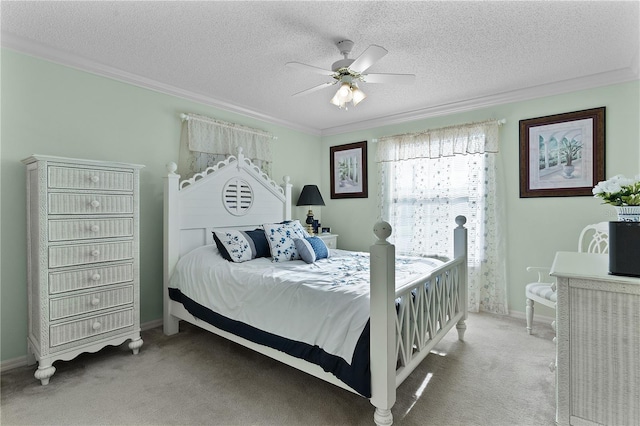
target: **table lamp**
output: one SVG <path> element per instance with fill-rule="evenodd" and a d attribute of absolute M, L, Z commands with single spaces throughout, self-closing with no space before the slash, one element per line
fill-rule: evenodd
<path fill-rule="evenodd" d="M 298 200 L 296 206 L 325 206 L 325 204 L 318 188 L 316 185 L 305 185 L 303 188 Z M 313 225 L 314 219 L 312 210 L 309 208 L 306 221 L 307 226 L 307 230 L 309 234 L 313 234 L 314 230 Z"/>

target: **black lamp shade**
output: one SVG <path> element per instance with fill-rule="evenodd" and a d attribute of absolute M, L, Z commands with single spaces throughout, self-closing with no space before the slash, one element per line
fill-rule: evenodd
<path fill-rule="evenodd" d="M 316 185 L 305 185 L 302 190 L 297 202 L 296 206 L 310 206 L 315 205 L 320 206 L 324 206 L 325 204 L 318 188 Z"/>

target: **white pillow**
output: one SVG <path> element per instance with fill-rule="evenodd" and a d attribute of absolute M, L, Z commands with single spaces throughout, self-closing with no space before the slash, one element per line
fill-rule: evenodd
<path fill-rule="evenodd" d="M 251 260 L 257 256 L 255 256 L 256 250 L 253 241 L 244 232 L 236 230 L 218 230 L 213 232 L 217 239 L 216 244 L 221 243 L 223 247 L 217 246 L 224 258 L 226 253 L 229 257 L 228 260 L 235 262 L 242 262 Z"/>
<path fill-rule="evenodd" d="M 273 262 L 279 262 L 293 260 L 297 260 L 301 258 L 296 248 L 294 240 L 298 238 L 302 238 L 309 237 L 309 235 L 299 221 L 295 220 L 281 223 L 271 223 L 263 224 L 265 235 L 269 244 Z"/>

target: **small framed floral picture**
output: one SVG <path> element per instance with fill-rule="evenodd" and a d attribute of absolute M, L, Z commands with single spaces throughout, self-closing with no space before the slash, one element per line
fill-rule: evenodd
<path fill-rule="evenodd" d="M 598 182 L 604 180 L 605 174 L 605 107 L 591 109 L 523 120 L 519 121 L 520 141 L 520 197 L 592 196 L 592 190 Z"/>
<path fill-rule="evenodd" d="M 337 146 L 330 147 L 330 173 L 331 195 L 331 199 L 348 198 L 368 198 L 367 169 L 367 143 L 364 141 Z"/>

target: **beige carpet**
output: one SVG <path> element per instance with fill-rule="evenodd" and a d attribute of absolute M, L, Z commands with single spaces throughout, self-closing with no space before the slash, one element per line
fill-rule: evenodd
<path fill-rule="evenodd" d="M 126 346 L 106 348 L 96 354 L 84 354 L 72 361 L 55 363 L 57 370 L 49 385 L 43 387 L 33 377 L 34 368 L 26 367 L 10 370 L 1 376 L 0 424 L 5 425 L 144 425 L 373 425 L 373 408 L 367 400 L 182 322 L 179 335 L 166 337 L 159 328 L 143 332 L 144 345 L 139 355 L 133 356 Z M 470 314 L 465 342 L 459 342 L 454 329 L 400 387 L 393 411 L 395 425 L 554 425 L 555 412 L 554 391 L 554 375 L 547 367 L 554 357 L 551 326 L 536 323 L 534 336 L 526 334 L 524 320 L 485 314 Z"/>

